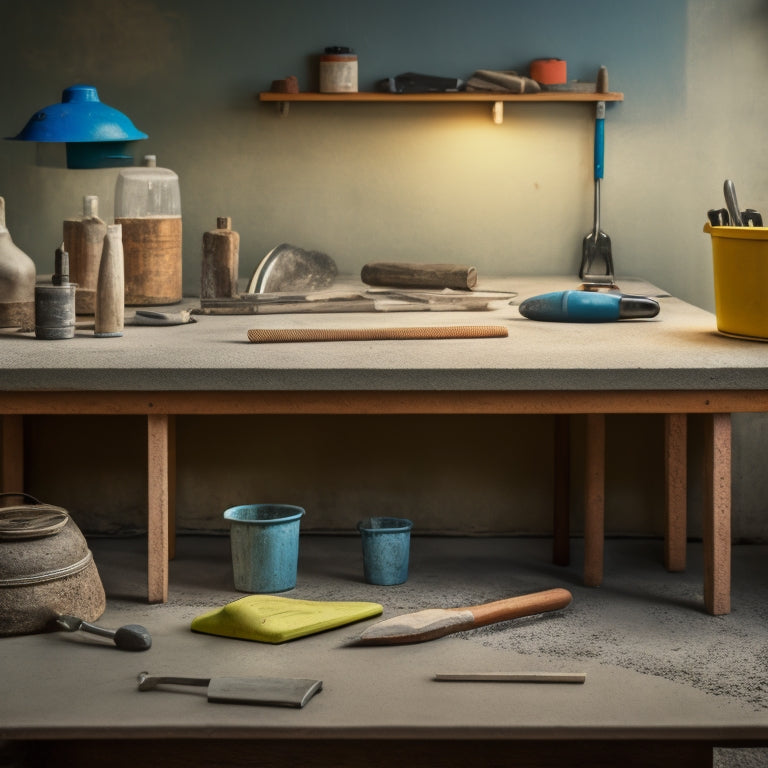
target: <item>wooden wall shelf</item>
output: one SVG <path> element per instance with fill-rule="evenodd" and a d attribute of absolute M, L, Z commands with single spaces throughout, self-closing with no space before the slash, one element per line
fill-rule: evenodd
<path fill-rule="evenodd" d="M 442 93 L 421 93 L 399 94 L 383 92 L 329 93 L 308 92 L 292 93 L 260 92 L 259 97 L 260 101 L 277 103 L 281 115 L 287 115 L 290 103 L 300 102 L 411 103 L 453 103 L 478 102 L 491 104 L 493 121 L 498 124 L 503 121 L 504 104 L 513 102 L 528 103 L 542 103 L 565 102 L 590 103 L 623 101 L 623 93 L 617 92 L 596 93 L 596 92 L 554 91 L 525 94 L 474 92 Z"/>
<path fill-rule="evenodd" d="M 326 93 L 309 92 L 287 93 L 263 92 L 259 94 L 260 101 L 269 102 L 390 102 L 396 103 L 407 102 L 552 102 L 574 102 L 623 101 L 624 95 L 618 92 L 597 93 L 591 92 L 562 92 L 552 91 L 527 94 L 472 92 L 446 93 L 398 94 L 382 92 Z"/>

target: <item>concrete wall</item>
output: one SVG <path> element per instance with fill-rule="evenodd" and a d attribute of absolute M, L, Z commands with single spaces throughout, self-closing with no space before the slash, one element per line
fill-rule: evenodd
<path fill-rule="evenodd" d="M 488 105 L 294 104 L 286 118 L 255 98 L 274 79 L 296 74 L 303 90 L 316 89 L 316 56 L 327 44 L 353 45 L 360 58 L 360 89 L 373 90 L 378 79 L 410 70 L 467 78 L 477 68 L 525 69 L 532 57 L 565 57 L 571 78 L 593 79 L 601 63 L 608 67 L 611 89 L 625 92 L 625 102 L 608 106 L 602 225 L 612 240 L 617 276 L 642 275 L 690 302 L 713 309 L 710 243 L 701 230 L 708 207 L 722 205 L 722 179 L 734 178 L 743 205 L 768 211 L 768 155 L 761 149 L 768 106 L 768 4 L 763 0 L 544 0 L 425 1 L 227 0 L 215 4 L 198 0 L 0 0 L 3 35 L 0 56 L 0 136 L 14 136 L 37 109 L 58 101 L 64 88 L 79 81 L 97 85 L 102 101 L 123 111 L 151 138 L 135 146 L 137 157 L 150 152 L 180 176 L 184 225 L 184 284 L 187 295 L 198 292 L 202 233 L 227 214 L 241 235 L 241 278 L 247 279 L 264 253 L 281 241 L 326 251 L 350 274 L 372 259 L 471 262 L 482 275 L 576 273 L 592 216 L 592 108 L 584 105 L 508 105 L 504 125 L 492 125 Z M 424 419 L 413 430 L 372 419 L 297 419 L 286 425 L 267 420 L 180 419 L 180 521 L 191 528 L 207 527 L 225 504 L 279 497 L 315 504 L 317 528 L 347 527 L 359 514 L 416 505 L 427 528 L 539 532 L 548 530 L 551 470 L 548 419 L 464 420 L 460 431 L 452 421 Z M 30 487 L 41 495 L 70 505 L 94 527 L 141 526 L 143 519 L 141 424 L 118 421 L 115 462 L 90 454 L 92 433 L 66 420 L 37 419 L 28 428 Z M 67 171 L 62 146 L 1 141 L 0 192 L 7 200 L 7 223 L 16 243 L 36 260 L 39 272 L 50 272 L 63 218 L 78 214 L 83 194 L 99 194 L 102 216 L 111 219 L 116 169 Z M 610 419 L 609 528 L 617 532 L 660 532 L 659 423 L 653 419 Z M 736 536 L 751 538 L 766 536 L 760 466 L 768 435 L 765 418 L 736 418 L 734 488 Z M 478 450 L 486 452 L 482 474 L 459 471 L 473 462 Z M 77 462 L 55 451 L 62 441 L 73 447 Z M 584 331 L 584 354 L 599 354 Z M 254 449 L 253 434 L 265 437 Z"/>

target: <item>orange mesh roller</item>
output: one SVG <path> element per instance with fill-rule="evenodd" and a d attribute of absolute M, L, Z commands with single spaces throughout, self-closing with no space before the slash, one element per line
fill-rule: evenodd
<path fill-rule="evenodd" d="M 263 328 L 247 330 L 248 340 L 255 343 L 270 343 L 332 341 L 356 341 L 434 339 L 508 337 L 508 329 L 503 326 L 444 326 L 438 327 L 361 328 L 353 329 L 288 328 L 270 329 Z"/>

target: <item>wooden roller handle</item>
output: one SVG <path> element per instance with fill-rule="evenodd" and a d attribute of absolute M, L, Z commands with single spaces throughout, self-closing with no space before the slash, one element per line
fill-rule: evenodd
<path fill-rule="evenodd" d="M 447 288 L 465 290 L 471 290 L 477 283 L 477 272 L 475 267 L 452 264 L 436 264 L 384 262 L 376 262 L 363 265 L 361 273 L 362 282 L 372 286 L 386 286 L 404 288 L 439 289 Z"/>
<path fill-rule="evenodd" d="M 248 330 L 247 335 L 249 341 L 255 343 L 356 341 L 397 340 L 508 337 L 508 331 L 505 326 L 426 326 L 417 327 L 325 329 L 319 328 L 280 328 L 276 329 L 262 328 Z"/>
<path fill-rule="evenodd" d="M 455 610 L 471 612 L 474 618 L 473 627 L 478 627 L 502 621 L 560 609 L 570 604 L 572 597 L 570 591 L 560 588 L 528 594 Z"/>

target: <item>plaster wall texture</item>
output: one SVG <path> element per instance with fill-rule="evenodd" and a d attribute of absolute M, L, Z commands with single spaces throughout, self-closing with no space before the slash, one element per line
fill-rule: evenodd
<path fill-rule="evenodd" d="M 537 4 L 480 0 L 469 15 L 459 1 L 371 3 L 297 0 L 281 3 L 230 0 L 215 8 L 202 0 L 122 0 L 106 4 L 90 0 L 30 0 L 23 4 L 0 0 L 4 29 L 13 30 L 0 49 L 0 136 L 14 136 L 37 109 L 58 101 L 64 88 L 79 81 L 97 85 L 102 101 L 125 112 L 151 138 L 136 145 L 137 158 L 148 152 L 180 175 L 184 229 L 184 290 L 192 296 L 198 292 L 202 234 L 227 214 L 241 237 L 241 278 L 247 278 L 266 251 L 282 241 L 326 251 L 350 274 L 371 260 L 453 261 L 474 264 L 481 275 L 577 273 L 583 238 L 592 225 L 592 108 L 561 104 L 508 106 L 503 126 L 492 125 L 488 105 L 293 104 L 286 119 L 255 97 L 275 79 L 296 74 L 303 90 L 316 89 L 316 55 L 328 44 L 352 45 L 360 55 L 360 89 L 373 89 L 378 79 L 408 70 L 466 77 L 479 67 L 524 71 L 532 57 L 565 57 L 571 78 L 592 79 L 601 64 L 608 65 L 611 89 L 624 92 L 626 101 L 608 107 L 601 224 L 612 240 L 617 276 L 642 275 L 684 300 L 713 309 L 710 243 L 701 230 L 707 209 L 722 204 L 722 179 L 733 178 L 743 205 L 768 211 L 767 162 L 762 146 L 768 91 L 754 86 L 768 76 L 768 7 L 763 0 L 652 0 L 640 2 L 545 0 Z M 103 218 L 111 219 L 116 169 L 67 171 L 62 147 L 2 141 L 0 145 L 0 192 L 7 200 L 7 223 L 16 243 L 35 260 L 39 272 L 50 272 L 63 220 L 79 213 L 83 194 L 98 194 Z M 736 530 L 749 537 L 765 537 L 761 460 L 767 449 L 765 417 L 739 416 L 734 437 L 734 509 Z M 655 532 L 655 513 L 641 500 L 629 528 Z M 111 514 L 126 516 L 128 511 L 97 486 Z M 46 476 L 33 457 L 46 448 L 31 441 L 32 477 Z M 130 478 L 139 474 L 140 461 L 124 476 L 138 500 L 143 494 Z M 629 499 L 642 498 L 620 480 L 615 492 Z M 544 515 L 549 502 L 544 482 L 536 506 Z M 647 437 L 647 456 L 659 449 L 656 435 Z M 211 445 L 211 434 L 191 436 L 194 443 Z M 471 501 L 472 487 L 459 496 Z"/>

